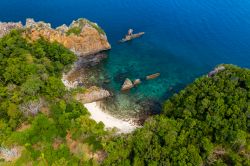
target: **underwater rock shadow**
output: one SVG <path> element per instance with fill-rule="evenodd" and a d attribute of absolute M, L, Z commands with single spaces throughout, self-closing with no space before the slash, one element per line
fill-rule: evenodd
<path fill-rule="evenodd" d="M 170 99 L 174 94 L 178 93 L 187 86 L 187 84 L 181 83 L 177 83 L 177 84 L 170 86 L 169 87 L 165 92 L 164 94 L 160 99 L 160 101 L 164 102 L 166 100 Z"/>

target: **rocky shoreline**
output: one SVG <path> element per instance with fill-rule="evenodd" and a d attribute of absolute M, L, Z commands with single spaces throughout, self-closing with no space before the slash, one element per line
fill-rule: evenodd
<path fill-rule="evenodd" d="M 100 109 L 108 114 L 112 114 L 112 116 L 135 125 L 139 126 L 143 124 L 148 117 L 154 114 L 158 114 L 161 109 L 161 104 L 153 99 L 141 99 L 136 97 L 130 96 L 129 87 L 127 91 L 123 91 L 117 92 L 108 85 L 112 78 L 111 78 L 102 70 L 103 66 L 103 60 L 108 56 L 103 52 L 98 54 L 86 57 L 79 57 L 78 61 L 73 65 L 72 70 L 67 73 L 65 73 L 62 80 L 69 89 L 73 88 L 82 87 L 86 88 L 86 92 L 75 95 L 77 99 L 84 104 L 98 102 L 98 109 Z M 134 88 L 131 88 L 131 92 L 139 86 L 140 86 L 137 79 L 132 82 Z M 141 83 L 145 83 L 146 79 L 146 75 L 144 79 Z M 120 78 L 121 83 L 124 78 Z"/>
<path fill-rule="evenodd" d="M 102 102 L 106 100 L 111 97 L 112 97 L 112 92 L 102 88 L 94 86 L 86 87 L 86 90 L 83 92 L 75 94 L 75 99 L 79 101 L 87 108 L 91 115 L 91 118 L 97 122 L 102 122 L 105 126 L 105 128 L 109 130 L 111 129 L 115 129 L 116 133 L 129 133 L 133 131 L 137 128 L 140 127 L 136 122 L 137 120 L 129 118 L 118 118 L 105 111 L 105 107 L 102 105 L 105 105 L 105 101 L 104 103 Z M 79 67 L 82 70 L 86 69 L 91 66 L 92 68 L 93 62 L 94 61 L 94 64 L 99 63 L 102 59 L 102 58 L 103 57 L 98 55 L 97 57 L 101 58 L 100 60 L 90 60 L 91 58 L 82 57 L 78 62 L 76 62 L 71 71 L 68 72 L 63 75 L 62 81 L 67 88 L 69 89 L 73 89 L 81 86 L 85 87 L 84 79 L 83 81 L 82 79 L 78 77 L 83 77 L 83 75 L 77 75 L 76 72 L 79 72 Z M 95 55 L 92 58 L 96 59 Z M 75 76 L 70 76 L 73 75 Z"/>
<path fill-rule="evenodd" d="M 90 67 L 97 67 L 94 65 L 96 65 L 102 61 L 105 56 L 101 55 L 92 55 L 94 56 L 84 57 L 80 57 L 78 61 L 77 61 L 69 72 L 64 74 L 62 80 L 65 86 L 69 89 L 73 89 L 79 87 L 84 87 L 87 89 L 83 92 L 75 94 L 75 99 L 79 101 L 87 108 L 91 115 L 91 118 L 95 120 L 97 122 L 101 122 L 101 120 L 104 124 L 106 129 L 109 129 L 116 128 L 117 133 L 129 133 L 133 131 L 140 126 L 136 122 L 139 120 L 128 118 L 126 118 L 122 117 L 118 118 L 105 111 L 105 103 L 104 101 L 108 100 L 113 95 L 112 92 L 107 90 L 103 88 L 97 87 L 92 84 L 89 87 L 89 83 L 86 87 L 85 80 L 80 79 L 83 77 L 84 79 L 84 73 L 83 73 L 78 70 L 86 70 Z M 103 54 L 105 53 L 100 53 Z"/>
<path fill-rule="evenodd" d="M 19 29 L 23 30 L 23 35 L 28 39 L 32 41 L 36 40 L 42 37 L 47 40 L 51 42 L 57 42 L 63 45 L 67 48 L 74 52 L 77 56 L 86 56 L 93 55 L 105 50 L 109 50 L 111 47 L 108 41 L 107 37 L 105 33 L 97 24 L 90 21 L 86 19 L 81 18 L 72 22 L 69 26 L 65 25 L 65 24 L 54 29 L 50 23 L 46 23 L 42 21 L 36 22 L 35 23 L 34 19 L 28 18 L 24 26 L 21 22 L 14 23 L 16 22 L 0 22 L 0 37 L 4 36 L 14 29 Z"/>
<path fill-rule="evenodd" d="M 79 19 L 72 22 L 69 26 L 65 25 L 60 26 L 55 29 L 51 27 L 51 24 L 40 21 L 36 22 L 32 19 L 27 19 L 25 25 L 20 22 L 15 23 L 13 22 L 6 23 L 0 22 L 0 37 L 1 37 L 7 34 L 11 31 L 15 29 L 21 30 L 23 35 L 28 41 L 32 42 L 41 38 L 43 38 L 51 42 L 57 42 L 61 44 L 70 50 L 77 55 L 78 59 L 72 66 L 70 71 L 64 73 L 62 77 L 62 81 L 66 88 L 70 89 L 80 87 L 86 88 L 87 89 L 83 92 L 76 94 L 75 98 L 79 101 L 84 104 L 91 114 L 91 117 L 98 122 L 102 121 L 107 128 L 117 128 L 119 133 L 126 133 L 131 132 L 139 126 L 134 123 L 139 120 L 136 120 L 128 118 L 116 118 L 108 113 L 105 112 L 99 101 L 104 100 L 112 96 L 111 92 L 103 88 L 95 86 L 90 83 L 87 86 L 85 81 L 89 79 L 90 75 L 86 75 L 85 80 L 81 80 L 82 77 L 85 77 L 85 73 L 78 72 L 80 70 L 84 70 L 97 65 L 104 59 L 108 57 L 104 51 L 111 49 L 111 47 L 107 39 L 105 32 L 95 23 L 93 23 L 85 19 Z"/>

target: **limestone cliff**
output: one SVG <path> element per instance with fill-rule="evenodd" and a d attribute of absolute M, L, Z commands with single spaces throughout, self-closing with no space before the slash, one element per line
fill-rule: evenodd
<path fill-rule="evenodd" d="M 40 21 L 41 22 L 36 22 L 32 19 L 26 19 L 26 25 L 24 26 L 20 23 L 0 23 L 0 37 L 1 37 L 9 32 L 13 29 L 24 29 L 23 35 L 32 41 L 38 39 L 42 37 L 52 42 L 56 41 L 60 43 L 72 51 L 79 56 L 85 56 L 97 53 L 101 51 L 110 49 L 111 47 L 107 39 L 105 32 L 95 23 L 93 23 L 86 19 L 78 19 L 77 21 L 73 21 L 69 26 L 63 25 L 54 29 L 51 26 L 51 24 Z"/>

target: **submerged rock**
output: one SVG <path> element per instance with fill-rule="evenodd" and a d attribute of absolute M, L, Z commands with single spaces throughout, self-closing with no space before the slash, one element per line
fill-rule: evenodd
<path fill-rule="evenodd" d="M 141 107 L 140 113 L 139 111 L 136 116 L 137 118 L 137 124 L 138 124 L 142 125 L 150 116 L 159 114 L 161 112 L 162 108 L 162 106 L 160 102 L 156 100 L 150 99 L 146 99 L 142 100 L 139 100 L 137 104 L 139 104 Z"/>
<path fill-rule="evenodd" d="M 111 93 L 107 90 L 94 86 L 92 86 L 83 93 L 78 93 L 76 96 L 76 100 L 77 100 L 85 104 L 86 103 L 90 103 L 102 100 L 106 98 L 111 96 Z"/>
<path fill-rule="evenodd" d="M 117 71 L 117 73 L 115 75 L 113 80 L 117 83 L 120 84 L 124 83 L 124 80 L 130 76 L 131 74 L 131 72 L 129 71 L 122 71 L 121 70 Z"/>
<path fill-rule="evenodd" d="M 122 86 L 121 90 L 124 91 L 128 90 L 134 87 L 134 86 L 131 80 L 127 78 L 126 79 L 123 85 Z"/>
<path fill-rule="evenodd" d="M 160 76 L 160 73 L 156 73 L 151 75 L 146 76 L 146 78 L 147 80 L 154 79 Z"/>

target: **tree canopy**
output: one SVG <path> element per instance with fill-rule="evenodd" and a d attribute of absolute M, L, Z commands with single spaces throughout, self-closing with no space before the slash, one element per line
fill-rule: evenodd
<path fill-rule="evenodd" d="M 122 137 L 118 137 L 108 144 L 106 149 L 109 153 L 108 157 L 103 165 L 250 165 L 250 70 L 241 68 L 231 65 L 224 65 L 226 69 L 218 73 L 212 77 L 205 76 L 198 79 L 193 83 L 165 102 L 163 110 L 161 114 L 150 118 L 145 124 L 144 127 L 138 130 L 132 135 Z"/>
<path fill-rule="evenodd" d="M 60 44 L 55 42 L 51 43 L 42 38 L 35 41 L 31 41 L 23 37 L 21 31 L 14 30 L 9 34 L 0 39 L 0 154 L 4 148 L 7 155 L 11 155 L 11 149 L 21 147 L 21 156 L 9 165 L 88 165 L 92 165 L 97 162 L 91 158 L 90 154 L 94 153 L 102 148 L 101 141 L 106 134 L 102 123 L 97 123 L 89 118 L 89 114 L 85 107 L 80 103 L 74 100 L 72 96 L 73 92 L 67 90 L 61 80 L 62 72 L 72 65 L 77 58 L 73 53 Z M 76 144 L 85 148 L 84 150 L 76 151 Z M 4 164 L 8 165 L 8 162 L 0 161 L 0 165 Z"/>

